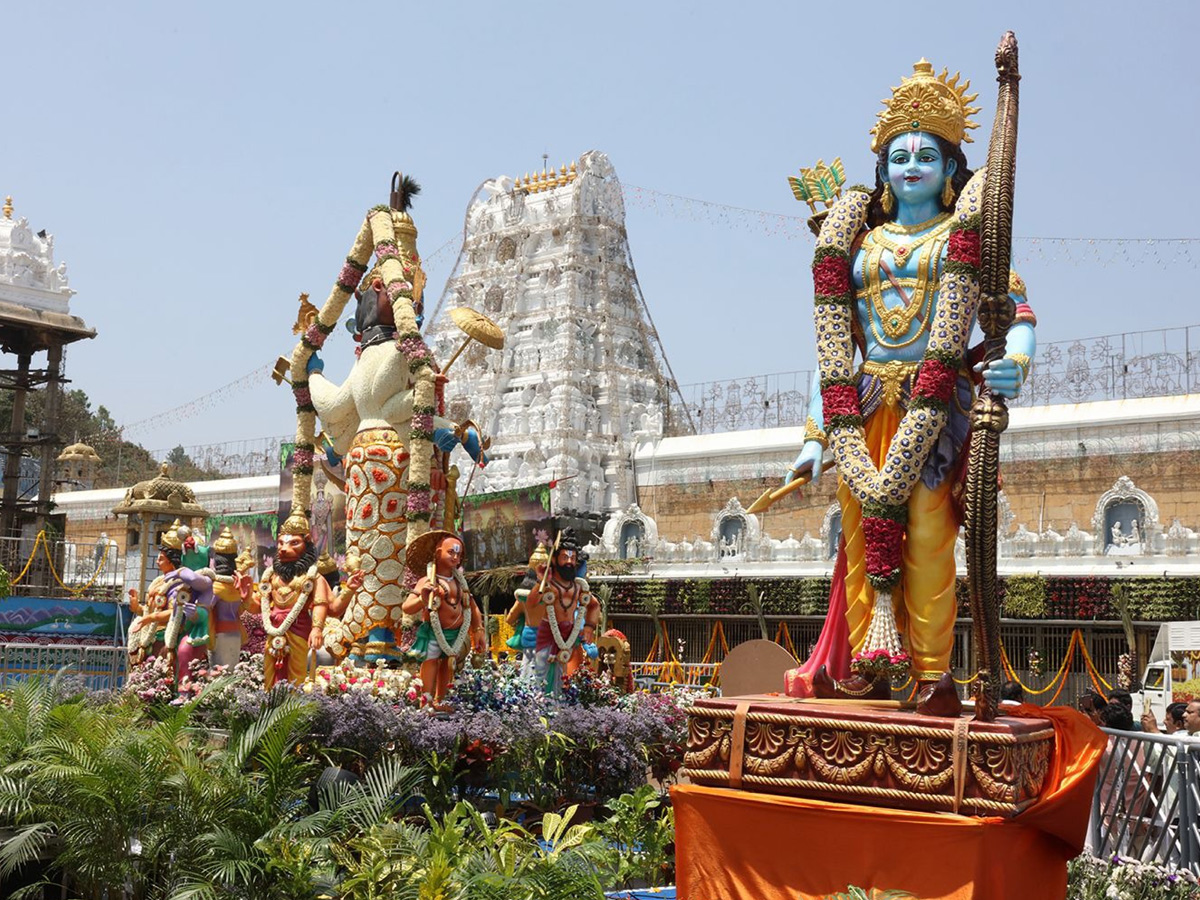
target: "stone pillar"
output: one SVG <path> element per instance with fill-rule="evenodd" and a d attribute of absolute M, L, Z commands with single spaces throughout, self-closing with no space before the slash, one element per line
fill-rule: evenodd
<path fill-rule="evenodd" d="M 19 498 L 19 481 L 21 457 L 21 443 L 25 438 L 25 411 L 31 353 L 22 351 L 18 356 L 18 370 L 14 383 L 13 405 L 9 439 L 3 477 L 3 514 L 0 520 L 0 537 L 20 537 L 20 518 L 17 514 L 17 502 Z"/>
<path fill-rule="evenodd" d="M 58 422 L 61 404 L 62 363 L 63 345 L 55 343 L 48 347 L 47 380 L 41 436 L 41 462 L 36 521 L 36 531 L 45 529 L 50 510 L 50 503 L 53 492 L 54 476 L 57 455 L 62 446 L 58 433 Z"/>

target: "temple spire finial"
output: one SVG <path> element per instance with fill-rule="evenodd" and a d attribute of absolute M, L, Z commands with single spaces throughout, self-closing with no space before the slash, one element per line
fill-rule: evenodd
<path fill-rule="evenodd" d="M 11 195 L 5 197 L 5 202 L 3 207 L 3 211 L 5 219 L 11 219 L 13 210 L 13 199 Z"/>

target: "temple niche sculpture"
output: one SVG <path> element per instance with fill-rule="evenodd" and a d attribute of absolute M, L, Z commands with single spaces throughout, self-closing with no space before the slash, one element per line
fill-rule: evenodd
<path fill-rule="evenodd" d="M 605 154 L 593 150 L 568 166 L 517 179 L 505 176 L 487 182 L 467 209 L 465 243 L 457 266 L 432 317 L 429 342 L 436 358 L 448 358 L 460 337 L 441 309 L 466 306 L 493 317 L 509 338 L 504 353 L 489 354 L 474 346 L 464 354 L 445 393 L 447 414 L 456 420 L 473 419 L 493 439 L 488 469 L 475 472 L 469 493 L 484 493 L 558 480 L 552 496 L 553 511 L 603 512 L 625 508 L 634 498 L 631 451 L 639 442 L 657 439 L 687 423 L 669 422 L 668 399 L 678 394 L 634 271 L 625 230 L 622 192 L 615 171 Z"/>

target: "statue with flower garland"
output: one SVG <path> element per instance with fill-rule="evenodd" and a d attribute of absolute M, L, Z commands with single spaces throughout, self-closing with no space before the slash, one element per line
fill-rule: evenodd
<path fill-rule="evenodd" d="M 182 682 L 189 677 L 194 662 L 202 666 L 207 663 L 212 643 L 211 615 L 212 581 L 203 571 L 199 572 L 185 566 L 177 569 L 167 576 L 167 592 L 170 600 L 171 616 L 166 629 L 165 644 L 168 652 L 174 660 L 176 682 Z"/>
<path fill-rule="evenodd" d="M 463 557 L 463 544 L 460 536 L 448 531 L 436 530 L 427 532 L 408 546 L 407 561 L 412 573 L 422 572 L 402 607 L 405 614 L 421 619 L 411 651 L 421 659 L 420 678 L 429 699 L 436 704 L 443 700 L 453 680 L 456 669 L 469 653 L 483 654 L 488 650 L 483 617 L 470 592 L 461 568 Z"/>
<path fill-rule="evenodd" d="M 186 675 L 191 662 L 207 657 L 209 638 L 209 614 L 203 599 L 211 589 L 211 580 L 182 565 L 186 541 L 191 531 L 177 519 L 163 534 L 158 549 L 157 563 L 160 573 L 147 588 L 146 596 L 143 600 L 135 588 L 129 589 L 130 607 L 135 616 L 129 630 L 128 643 L 131 664 L 139 665 L 151 656 L 165 656 L 170 660 L 176 678 Z"/>
<path fill-rule="evenodd" d="M 301 511 L 294 509 L 278 531 L 275 563 L 266 569 L 259 583 L 250 594 L 247 605 L 260 615 L 266 638 L 264 658 L 264 688 L 269 691 L 280 680 L 302 685 L 310 672 L 310 661 L 324 642 L 324 630 L 331 593 L 327 582 L 318 571 L 307 518 Z"/>
<path fill-rule="evenodd" d="M 295 331 L 302 336 L 289 360 L 282 360 L 276 374 L 281 382 L 288 372 L 297 404 L 297 437 L 293 463 L 293 508 L 307 511 L 311 502 L 312 475 L 318 452 L 346 463 L 347 571 L 358 576 L 342 614 L 327 619 L 326 645 L 336 658 L 403 661 L 414 635 L 414 623 L 403 621 L 402 605 L 411 584 L 405 581 L 405 546 L 445 519 L 448 453 L 460 443 L 480 466 L 486 464 L 485 443 L 472 423 L 457 424 L 441 418 L 444 381 L 422 337 L 424 275 L 416 247 L 417 230 L 407 209 L 420 186 L 396 173 L 389 206 L 375 206 L 368 213 L 328 299 L 320 310 L 303 300 Z M 324 363 L 318 354 L 352 294 L 357 302 L 353 326 L 358 343 L 356 364 L 340 385 L 324 377 Z M 318 450 L 315 419 L 319 416 L 329 443 Z M 399 646 L 392 638 L 398 629 L 402 635 Z M 372 252 L 377 262 L 368 272 Z"/>
<path fill-rule="evenodd" d="M 901 884 L 915 896 L 968 896 L 988 900 L 1018 896 L 1065 896 L 1068 861 L 1081 851 L 1105 738 L 1074 710 L 993 703 L 992 690 L 1002 657 L 993 640 L 999 620 L 994 584 L 998 439 L 1007 422 L 1004 396 L 1017 392 L 1025 375 L 1022 356 L 1033 353 L 1032 314 L 1011 296 L 1010 251 L 1017 101 L 1017 41 L 1009 31 L 996 50 L 999 98 L 986 171 L 956 185 L 971 96 L 923 61 L 895 93 L 875 131 L 880 171 L 875 193 L 852 188 L 821 221 L 814 266 L 821 393 L 810 438 L 787 485 L 769 492 L 773 500 L 815 473 L 826 438 L 837 464 L 846 531 L 839 553 L 829 618 L 807 666 L 787 677 L 788 694 L 819 697 L 812 704 L 762 696 L 699 698 L 689 710 L 688 744 L 680 774 L 691 783 L 673 788 L 680 895 L 827 896 L 869 871 L 877 884 Z M 955 466 L 966 469 L 961 491 L 975 644 L 980 659 L 974 717 L 963 716 L 947 668 L 955 613 L 953 547 L 958 526 Z M 872 697 L 906 674 L 920 682 L 918 711 Z M 781 857 L 773 835 L 783 831 L 792 846 L 828 848 L 824 865 Z M 981 358 L 967 348 L 976 320 L 984 336 Z M 957 436 L 951 419 L 966 412 L 970 435 Z M 837 162 L 815 180 L 841 182 Z M 953 843 L 952 864 L 929 861 Z M 848 675 L 834 684 L 825 663 Z M 820 702 L 832 695 L 864 702 Z"/>
<path fill-rule="evenodd" d="M 788 693 L 824 697 L 889 698 L 889 674 L 903 661 L 919 684 L 918 711 L 953 716 L 962 708 L 948 671 L 957 611 L 954 545 L 962 519 L 964 458 L 977 382 L 995 397 L 1015 398 L 1027 377 L 1035 350 L 1034 319 L 1021 278 L 1011 272 L 1008 288 L 1015 307 L 1002 352 L 985 361 L 969 342 L 980 308 L 980 227 L 985 171 L 971 173 L 961 147 L 976 124 L 969 85 L 921 60 L 894 91 L 871 134 L 876 160 L 874 190 L 851 189 L 841 196 L 841 160 L 790 179 L 799 200 L 827 200 L 832 208 L 813 217 L 819 227 L 813 267 L 818 364 L 803 446 L 784 484 L 818 480 L 828 448 L 836 465 L 843 531 L 827 623 L 814 655 L 788 678 Z"/>
<path fill-rule="evenodd" d="M 137 588 L 130 588 L 128 592 L 130 609 L 134 616 L 128 632 L 127 644 L 131 665 L 140 665 L 148 657 L 161 655 L 165 648 L 165 634 L 167 625 L 171 617 L 171 611 L 167 577 L 181 565 L 182 545 L 178 537 L 177 524 L 163 534 L 159 544 L 156 562 L 160 572 L 147 587 L 145 598 L 141 597 Z"/>
<path fill-rule="evenodd" d="M 530 590 L 526 602 L 527 611 L 537 610 L 540 614 L 537 625 L 534 661 L 536 681 L 548 695 L 558 696 L 561 692 L 563 681 L 571 676 L 583 665 L 585 653 L 582 643 L 594 644 L 600 615 L 600 605 L 591 592 L 587 581 L 581 575 L 585 563 L 580 558 L 580 548 L 573 529 L 568 527 L 560 533 L 547 560 L 538 564 L 535 571 L 538 581 Z"/>

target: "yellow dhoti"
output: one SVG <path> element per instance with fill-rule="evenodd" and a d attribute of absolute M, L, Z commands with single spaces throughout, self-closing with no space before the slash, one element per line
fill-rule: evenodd
<path fill-rule="evenodd" d="M 912 658 L 913 677 L 931 681 L 949 669 L 957 610 L 954 547 L 961 519 L 952 498 L 954 478 L 949 474 L 935 490 L 918 481 L 908 501 L 908 517 L 900 582 L 892 591 L 893 602 L 898 624 Z M 840 475 L 837 494 L 841 512 L 847 562 L 845 582 L 850 643 L 854 652 L 861 651 L 870 623 L 876 593 L 866 577 L 865 539 L 862 528 L 862 507 Z M 898 407 L 884 403 L 864 423 L 867 447 L 876 466 L 880 466 L 900 422 Z"/>
<path fill-rule="evenodd" d="M 283 635 L 287 642 L 286 655 L 286 669 L 285 680 L 293 684 L 303 684 L 307 678 L 308 668 L 309 645 L 305 637 L 290 631 Z M 276 658 L 269 649 L 264 654 L 264 688 L 269 691 L 276 682 Z"/>

